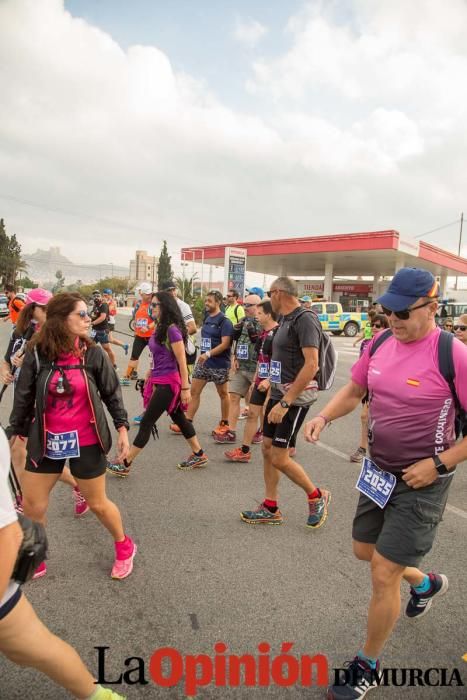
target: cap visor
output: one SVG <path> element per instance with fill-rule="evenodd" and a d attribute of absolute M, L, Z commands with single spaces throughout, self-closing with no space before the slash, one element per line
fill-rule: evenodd
<path fill-rule="evenodd" d="M 420 298 L 417 296 L 405 296 L 389 292 L 387 292 L 381 296 L 376 301 L 383 306 L 393 311 L 401 311 L 406 309 L 410 306 L 414 304 Z"/>

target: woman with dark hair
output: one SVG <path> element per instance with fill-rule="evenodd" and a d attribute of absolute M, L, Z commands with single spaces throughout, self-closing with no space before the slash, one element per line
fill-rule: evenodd
<path fill-rule="evenodd" d="M 144 393 L 145 411 L 139 425 L 139 429 L 127 458 L 107 464 L 108 471 L 117 476 L 124 477 L 128 476 L 132 462 L 149 441 L 152 430 L 158 420 L 165 410 L 172 420 L 179 428 L 192 449 L 192 453 L 187 459 L 177 465 L 179 469 L 188 470 L 204 466 L 208 460 L 200 445 L 192 422 L 187 419 L 184 413 L 191 399 L 185 350 L 185 345 L 188 335 L 186 327 L 176 300 L 169 292 L 160 291 L 153 295 L 150 307 L 152 316 L 156 324 L 155 330 L 149 341 L 149 347 L 152 357 L 152 366 L 146 378 Z"/>
<path fill-rule="evenodd" d="M 368 403 L 369 399 L 368 392 L 362 400 L 361 419 L 361 439 L 359 448 L 350 456 L 350 462 L 361 462 L 367 454 L 368 446 Z M 364 338 L 361 343 L 360 350 L 360 358 L 368 346 L 376 335 L 383 330 L 389 328 L 389 324 L 388 317 L 384 314 L 373 314 L 370 321 L 371 334 L 371 338 Z"/>
<path fill-rule="evenodd" d="M 107 498 L 105 488 L 106 454 L 110 449 L 112 441 L 103 406 L 103 401 L 112 417 L 118 433 L 118 450 L 120 458 L 125 458 L 129 451 L 127 414 L 124 407 L 118 378 L 105 353 L 88 338 L 90 321 L 85 300 L 78 293 L 62 293 L 50 300 L 47 306 L 47 319 L 28 345 L 15 394 L 8 435 L 28 437 L 26 469 L 23 478 L 24 514 L 33 520 L 44 523 L 50 494 L 64 468 L 65 460 L 69 459 L 70 469 L 91 509 L 113 537 L 115 544 L 115 560 L 111 574 L 112 578 L 123 579 L 132 572 L 136 545 L 124 532 L 121 516 L 117 506 Z M 42 566 L 42 575 L 46 571 L 45 562 Z"/>
<path fill-rule="evenodd" d="M 19 315 L 0 369 L 0 381 L 6 385 L 17 382 L 20 374 L 20 370 L 23 363 L 26 343 L 40 328 L 45 322 L 47 305 L 53 295 L 48 290 L 37 288 L 30 291 L 27 295 L 25 304 Z M 69 468 L 65 467 L 60 477 L 61 481 L 71 486 L 74 503 L 75 517 L 81 517 L 89 511 L 89 507 L 86 502 L 70 472 Z M 26 439 L 18 437 L 12 445 L 11 450 L 12 461 L 17 478 L 21 485 L 26 462 Z M 17 495 L 15 506 L 19 513 L 23 511 L 21 496 Z"/>

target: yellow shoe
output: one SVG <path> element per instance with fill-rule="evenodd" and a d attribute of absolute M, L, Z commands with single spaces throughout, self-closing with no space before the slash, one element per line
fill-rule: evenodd
<path fill-rule="evenodd" d="M 91 697 L 91 700 L 126 700 L 126 696 L 124 696 L 108 688 L 103 687 L 99 686 Z"/>

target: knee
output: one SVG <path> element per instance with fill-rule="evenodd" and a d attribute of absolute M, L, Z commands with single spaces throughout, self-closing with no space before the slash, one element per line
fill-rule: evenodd
<path fill-rule="evenodd" d="M 394 565 L 387 561 L 379 557 L 376 562 L 374 556 L 371 562 L 372 584 L 374 594 L 379 595 L 383 597 L 387 595 L 388 590 L 393 589 L 395 586 L 400 587 L 400 577 L 394 570 Z M 403 569 L 401 566 L 401 573 Z"/>
<path fill-rule="evenodd" d="M 108 508 L 109 502 L 107 498 L 102 499 L 102 498 L 97 499 L 89 498 L 91 499 L 86 499 L 89 506 L 91 510 L 97 517 L 102 516 L 105 514 Z"/>
<path fill-rule="evenodd" d="M 23 504 L 24 514 L 33 521 L 40 522 L 43 520 L 47 512 L 48 506 L 48 500 L 37 500 L 23 493 Z"/>
<path fill-rule="evenodd" d="M 286 464 L 287 460 L 289 459 L 288 454 L 288 450 L 281 450 L 284 454 L 278 453 L 272 450 L 271 458 L 272 466 L 276 469 L 280 471 L 284 471 Z"/>
<path fill-rule="evenodd" d="M 261 446 L 263 456 L 266 457 L 270 458 L 272 450 L 272 445 L 264 440 Z"/>

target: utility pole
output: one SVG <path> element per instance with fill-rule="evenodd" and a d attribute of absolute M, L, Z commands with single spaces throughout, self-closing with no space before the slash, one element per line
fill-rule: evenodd
<path fill-rule="evenodd" d="M 463 212 L 461 213 L 460 226 L 459 236 L 458 253 L 459 258 L 461 255 L 462 242 L 463 224 Z M 456 292 L 458 289 L 458 278 L 456 275 L 456 281 L 455 286 Z"/>

